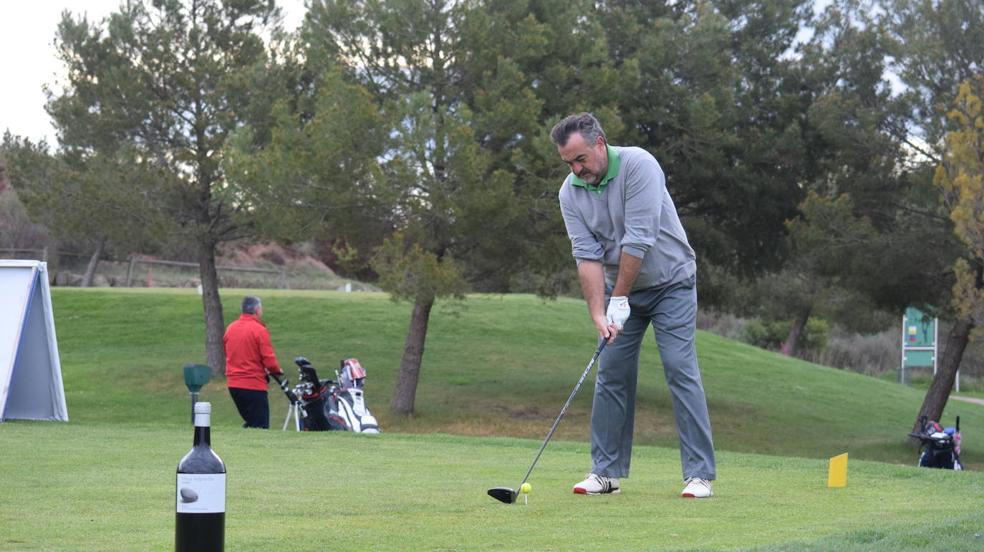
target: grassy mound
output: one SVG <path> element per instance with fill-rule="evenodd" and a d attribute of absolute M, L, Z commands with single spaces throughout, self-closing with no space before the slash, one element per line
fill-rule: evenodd
<path fill-rule="evenodd" d="M 544 301 L 530 296 L 472 296 L 464 303 L 439 305 L 432 316 L 413 418 L 396 418 L 387 413 L 409 320 L 409 305 L 393 303 L 383 294 L 292 291 L 263 292 L 266 321 L 283 368 L 295 380 L 294 356 L 307 356 L 328 378 L 342 358 L 358 357 L 368 371 L 366 400 L 386 431 L 542 438 L 595 349 L 593 331 L 581 300 Z M 702 332 L 698 336 L 698 350 L 717 449 L 825 459 L 848 450 L 854 458 L 912 464 L 917 450 L 905 439 L 923 398 L 923 391 L 848 372 L 817 366 Z M 55 289 L 54 302 L 69 412 L 73 422 L 114 421 L 155 425 L 185 423 L 189 407 L 180 369 L 185 362 L 204 362 L 203 327 L 200 300 L 194 291 Z M 676 447 L 676 438 L 670 400 L 654 340 L 649 336 L 642 352 L 635 443 Z M 557 439 L 586 441 L 592 388 L 586 383 L 560 427 Z M 216 423 L 234 425 L 239 420 L 220 379 L 204 387 L 201 400 L 212 400 Z M 951 400 L 943 422 L 949 424 L 960 414 L 964 428 L 984 428 L 984 407 Z M 984 464 L 981 444 L 968 436 L 963 459 L 972 467 Z M 282 424 L 288 402 L 277 392 L 271 392 L 272 424 Z M 223 295 L 226 321 L 236 318 L 241 293 L 227 289 Z"/>

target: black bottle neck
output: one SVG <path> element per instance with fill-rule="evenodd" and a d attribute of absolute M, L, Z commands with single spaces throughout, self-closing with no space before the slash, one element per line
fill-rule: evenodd
<path fill-rule="evenodd" d="M 210 447 L 210 426 L 195 426 L 194 439 L 193 447 L 202 446 L 202 445 Z"/>

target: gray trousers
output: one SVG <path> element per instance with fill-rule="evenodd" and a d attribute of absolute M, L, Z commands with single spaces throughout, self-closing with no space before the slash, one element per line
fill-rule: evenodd
<path fill-rule="evenodd" d="M 593 463 L 592 474 L 621 478 L 629 475 L 632 443 L 639 358 L 642 341 L 648 325 L 652 324 L 663 365 L 666 382 L 672 397 L 676 424 L 679 436 L 683 478 L 696 477 L 713 480 L 717 477 L 709 417 L 696 356 L 695 338 L 697 305 L 696 278 L 692 277 L 681 282 L 634 292 L 629 297 L 631 314 L 614 342 L 607 345 L 600 358 L 591 417 L 591 451 Z"/>

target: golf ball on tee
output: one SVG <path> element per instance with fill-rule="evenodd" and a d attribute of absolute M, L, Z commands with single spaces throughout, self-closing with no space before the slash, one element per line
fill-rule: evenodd
<path fill-rule="evenodd" d="M 532 487 L 530 483 L 523 483 L 520 489 L 521 493 L 527 494 L 531 493 L 532 489 Z"/>

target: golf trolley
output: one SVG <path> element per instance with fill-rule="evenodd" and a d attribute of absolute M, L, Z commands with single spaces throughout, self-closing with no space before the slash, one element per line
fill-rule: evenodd
<path fill-rule="evenodd" d="M 299 382 L 291 391 L 288 380 L 274 376 L 278 384 L 284 392 L 290 404 L 283 428 L 285 431 L 293 416 L 295 429 L 299 431 L 348 431 L 374 434 L 380 431 L 376 420 L 365 405 L 363 389 L 366 372 L 357 359 L 353 358 L 342 360 L 336 374 L 336 381 L 329 379 L 320 379 L 314 367 L 306 357 L 298 357 L 293 360 L 299 369 Z"/>
<path fill-rule="evenodd" d="M 957 415 L 955 427 L 943 427 L 935 421 L 929 420 L 925 416 L 919 421 L 923 431 L 909 434 L 913 437 L 919 439 L 921 443 L 918 466 L 932 468 L 959 470 L 963 469 L 959 456 L 961 444 L 960 419 Z"/>

